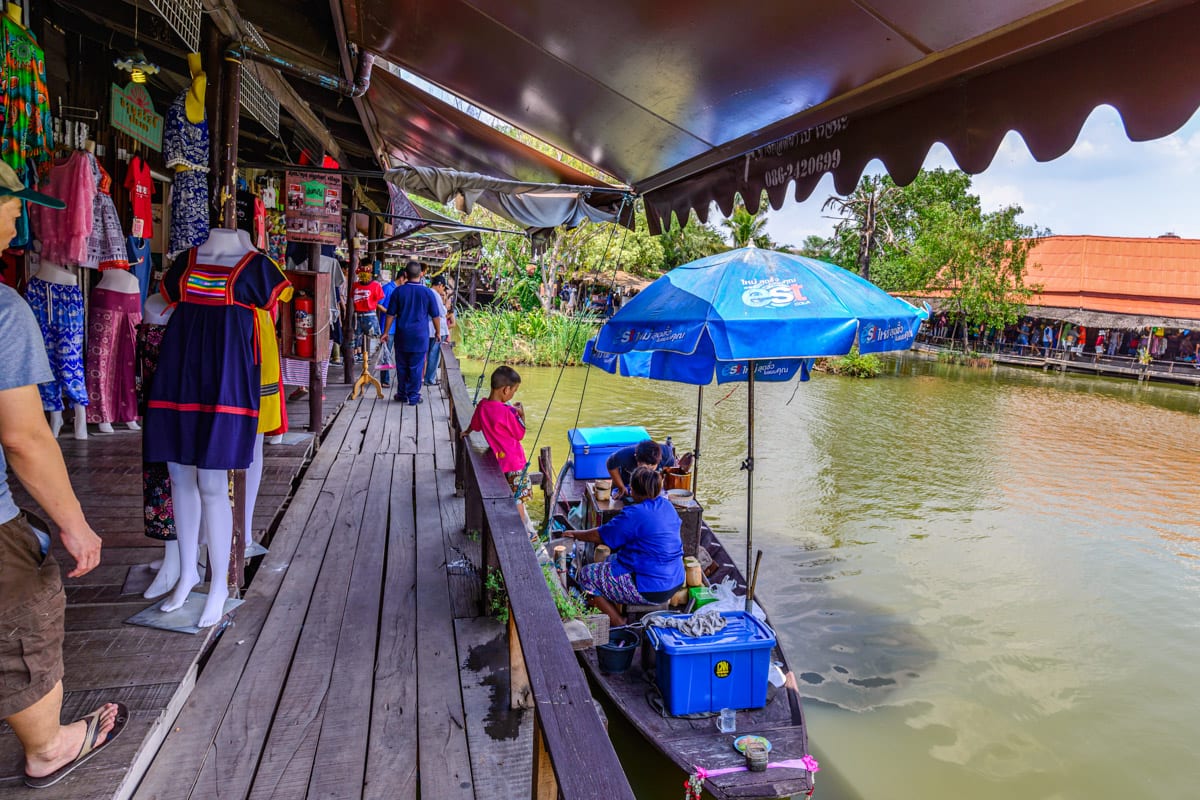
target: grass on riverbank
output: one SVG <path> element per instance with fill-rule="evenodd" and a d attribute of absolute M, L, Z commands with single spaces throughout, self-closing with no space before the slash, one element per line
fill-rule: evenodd
<path fill-rule="evenodd" d="M 558 314 L 546 314 L 540 310 L 526 311 L 483 309 L 470 310 L 459 317 L 459 354 L 463 357 L 480 360 L 487 359 L 494 363 L 523 364 L 538 366 L 557 366 L 563 364 L 564 356 L 568 365 L 581 364 L 585 342 L 597 333 L 601 322 L 592 318 L 573 318 Z"/>
<path fill-rule="evenodd" d="M 842 376 L 860 378 L 873 378 L 878 376 L 882 369 L 882 361 L 873 354 L 860 354 L 856 345 L 846 356 L 816 360 L 814 369 Z"/>

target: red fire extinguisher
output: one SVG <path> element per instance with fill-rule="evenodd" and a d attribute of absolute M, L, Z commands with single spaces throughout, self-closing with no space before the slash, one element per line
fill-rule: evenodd
<path fill-rule="evenodd" d="M 297 296 L 294 302 L 294 316 L 295 350 L 296 355 L 302 358 L 311 358 L 314 354 L 314 305 L 313 300 L 310 296 L 302 294 Z"/>

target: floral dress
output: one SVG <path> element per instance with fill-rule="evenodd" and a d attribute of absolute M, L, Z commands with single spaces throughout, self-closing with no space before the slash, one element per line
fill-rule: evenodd
<path fill-rule="evenodd" d="M 143 460 L 144 532 L 147 537 L 158 540 L 173 540 L 177 538 L 173 511 L 171 482 L 166 463 Z M 145 402 L 149 394 L 158 363 L 161 344 L 167 326 L 143 322 L 137 326 L 137 367 L 138 391 L 141 404 L 141 414 L 145 416 Z"/>
<path fill-rule="evenodd" d="M 163 140 L 163 153 L 168 169 L 176 169 L 173 177 L 171 205 L 171 221 L 167 257 L 172 260 L 181 253 L 204 243 L 208 238 L 210 227 L 208 180 L 209 162 L 209 133 L 206 119 L 195 125 L 188 119 L 186 111 L 186 88 L 170 106 L 166 115 Z"/>
<path fill-rule="evenodd" d="M 4 88 L 0 93 L 0 158 L 10 166 L 27 185 L 34 185 L 50 168 L 53 145 L 48 91 L 46 86 L 44 54 L 31 33 L 5 16 L 0 21 L 0 66 L 0 79 Z M 10 246 L 23 247 L 29 243 L 27 216 L 24 212 L 18 222 L 18 234 Z"/>

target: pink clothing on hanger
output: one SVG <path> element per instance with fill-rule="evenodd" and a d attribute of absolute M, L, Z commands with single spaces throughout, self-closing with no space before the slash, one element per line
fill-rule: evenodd
<path fill-rule="evenodd" d="M 93 226 L 93 204 L 98 188 L 89 157 L 85 151 L 76 151 L 65 162 L 55 165 L 39 190 L 67 203 L 66 209 L 58 210 L 30 204 L 29 208 L 36 238 L 42 242 L 41 260 L 62 265 L 75 265 L 85 262 L 88 254 L 88 242 Z"/>

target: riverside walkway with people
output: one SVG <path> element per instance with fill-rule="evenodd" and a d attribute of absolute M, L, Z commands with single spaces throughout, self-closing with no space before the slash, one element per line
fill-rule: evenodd
<path fill-rule="evenodd" d="M 476 436 L 460 439 L 471 413 L 470 397 L 449 347 L 440 384 L 417 406 L 367 396 L 344 402 L 332 415 L 308 465 L 277 473 L 284 491 L 270 509 L 268 548 L 230 621 L 218 635 L 194 636 L 123 626 L 122 620 L 147 601 L 127 597 L 96 623 L 98 593 L 119 598 L 125 572 L 149 552 L 124 553 L 96 571 L 112 584 L 102 589 L 74 588 L 68 611 L 68 693 L 65 713 L 93 702 L 98 688 L 133 698 L 131 726 L 112 748 L 38 796 L 49 798 L 334 798 L 633 797 L 556 613 L 503 476 Z M 483 563 L 505 574 L 512 612 L 508 628 L 482 612 Z M 139 514 L 138 505 L 117 493 L 124 516 L 112 510 L 112 544 Z M 100 491 L 81 492 L 87 513 L 105 516 Z M 0 790 L 23 791 L 15 774 Z M 11 733 L 4 750 L 17 762 Z M 348 387 L 328 387 L 331 402 Z"/>

